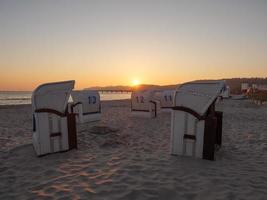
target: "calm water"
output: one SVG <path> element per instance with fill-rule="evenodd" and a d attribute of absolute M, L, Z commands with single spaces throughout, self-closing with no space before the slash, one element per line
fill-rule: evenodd
<path fill-rule="evenodd" d="M 31 104 L 31 98 L 32 92 L 12 92 L 14 91 L 2 92 L 0 90 L 0 105 L 14 105 L 27 104 Z M 131 94 L 129 93 L 100 93 L 100 97 L 102 101 L 111 100 L 130 99 Z"/>

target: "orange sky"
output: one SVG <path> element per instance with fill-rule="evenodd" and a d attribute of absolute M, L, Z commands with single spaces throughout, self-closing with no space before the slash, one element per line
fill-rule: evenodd
<path fill-rule="evenodd" d="M 0 1 L 0 27 L 4 27 L 0 33 L 0 90 L 32 90 L 40 83 L 74 79 L 77 89 L 93 86 L 120 85 L 131 85 L 134 79 L 138 79 L 141 83 L 154 84 L 175 84 L 196 79 L 209 79 L 239 77 L 267 77 L 267 39 L 267 26 L 265 21 L 267 17 L 267 3 L 260 1 L 247 1 L 239 2 L 226 1 L 219 3 L 215 3 L 207 1 L 200 3 L 187 3 L 183 1 L 153 1 L 139 1 L 128 3 L 119 0 L 101 1 L 71 1 L 65 4 L 59 1 L 49 1 L 39 2 L 27 0 L 29 1 Z"/>

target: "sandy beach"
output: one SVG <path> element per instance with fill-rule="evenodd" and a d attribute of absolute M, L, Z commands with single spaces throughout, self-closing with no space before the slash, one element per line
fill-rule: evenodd
<path fill-rule="evenodd" d="M 217 105 L 217 109 L 224 111 L 223 130 L 223 145 L 216 157 L 216 161 L 211 161 L 170 155 L 170 113 L 161 113 L 154 119 L 130 117 L 130 100 L 102 102 L 102 118 L 101 122 L 95 122 L 78 126 L 78 150 L 74 150 L 64 153 L 57 153 L 38 158 L 35 154 L 31 142 L 32 132 L 31 105 L 5 106 L 0 106 L 0 199 L 106 199 L 110 200 L 117 199 L 127 200 L 144 199 L 191 199 L 219 199 L 240 199 L 263 200 L 267 199 L 267 105 L 258 106 L 247 100 L 225 100 Z"/>

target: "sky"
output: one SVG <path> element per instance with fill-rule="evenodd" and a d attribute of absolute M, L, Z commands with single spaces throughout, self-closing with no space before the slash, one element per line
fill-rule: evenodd
<path fill-rule="evenodd" d="M 134 82 L 165 85 L 174 84 L 197 79 L 215 79 L 237 77 L 267 77 L 267 0 L 227 0 L 223 1 L 215 0 L 195 0 L 190 1 L 168 0 L 67 0 L 0 0 L 0 90 L 32 90 L 41 83 L 68 80 L 76 80 L 76 88 L 80 89 L 92 86 L 123 85 L 130 85 Z"/>

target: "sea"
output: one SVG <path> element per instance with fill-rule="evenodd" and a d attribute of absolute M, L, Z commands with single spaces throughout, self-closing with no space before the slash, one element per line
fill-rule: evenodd
<path fill-rule="evenodd" d="M 0 105 L 14 105 L 31 104 L 31 100 L 32 92 L 26 91 L 0 91 Z M 105 92 L 107 93 L 101 93 L 100 91 L 100 97 L 101 101 L 116 100 L 130 99 L 131 95 L 131 93 L 123 93 L 115 92 L 111 93 Z"/>

